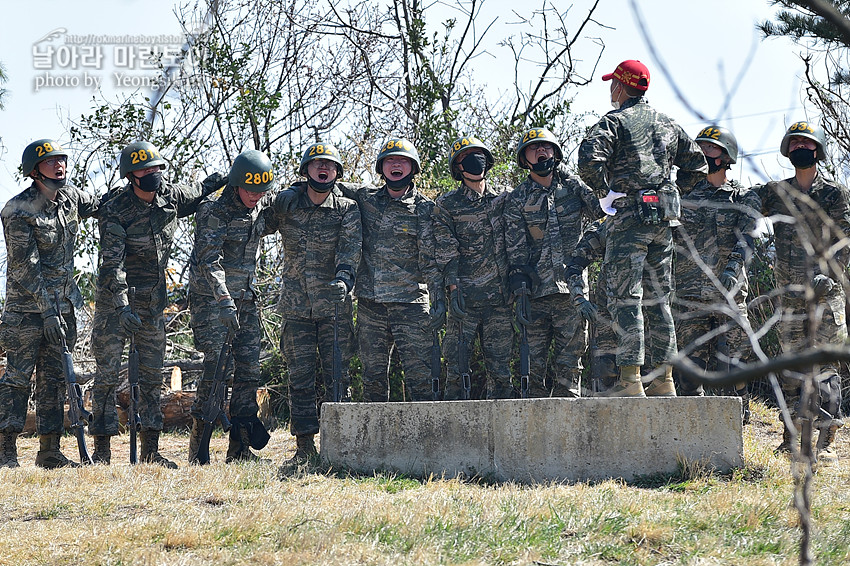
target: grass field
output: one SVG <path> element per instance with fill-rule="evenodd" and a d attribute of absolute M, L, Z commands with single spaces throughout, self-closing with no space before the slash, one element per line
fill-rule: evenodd
<path fill-rule="evenodd" d="M 273 463 L 224 465 L 225 436 L 213 438 L 213 465 L 201 468 L 185 465 L 187 435 L 164 434 L 164 455 L 181 463 L 177 471 L 146 465 L 130 467 L 126 434 L 113 440 L 113 465 L 50 471 L 34 468 L 37 440 L 31 437 L 19 440 L 20 469 L 0 469 L 0 514 L 0 564 L 162 565 L 301 564 L 588 564 L 796 564 L 798 559 L 798 516 L 791 503 L 793 482 L 787 458 L 772 455 L 780 431 L 776 412 L 756 402 L 753 423 L 745 428 L 745 467 L 725 477 L 697 469 L 683 471 L 677 477 L 649 478 L 628 485 L 615 480 L 592 484 L 494 485 L 450 479 L 416 480 L 397 476 L 355 477 L 333 471 L 302 474 L 279 481 L 276 467 L 294 452 L 294 441 L 280 428 L 262 454 Z M 814 537 L 812 547 L 816 565 L 850 564 L 850 443 L 843 429 L 838 436 L 841 465 L 820 470 L 815 477 L 813 495 Z M 77 456 L 73 437 L 62 440 L 65 454 Z"/>

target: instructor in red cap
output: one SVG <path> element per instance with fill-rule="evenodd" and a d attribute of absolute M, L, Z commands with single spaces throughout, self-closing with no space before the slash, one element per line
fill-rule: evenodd
<path fill-rule="evenodd" d="M 610 96 L 613 108 L 590 131 L 580 146 L 578 161 L 580 175 L 601 200 L 606 213 L 610 215 L 604 263 L 607 274 L 605 285 L 609 309 L 618 341 L 616 360 L 621 372 L 618 383 L 606 393 L 612 396 L 676 396 L 669 360 L 675 355 L 677 345 L 670 303 L 672 258 L 673 254 L 672 227 L 679 225 L 680 195 L 670 176 L 673 165 L 687 172 L 705 175 L 708 166 L 700 148 L 671 118 L 651 108 L 644 98 L 650 82 L 650 72 L 644 64 L 636 60 L 625 60 L 613 72 L 602 76 L 603 81 L 611 81 Z M 656 367 L 652 374 L 654 378 L 645 391 L 641 381 L 641 368 L 645 363 L 644 313 L 651 331 L 648 347 L 651 360 Z"/>

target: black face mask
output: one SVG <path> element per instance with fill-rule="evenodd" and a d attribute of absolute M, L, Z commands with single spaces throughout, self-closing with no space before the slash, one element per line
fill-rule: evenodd
<path fill-rule="evenodd" d="M 484 174 L 487 162 L 486 157 L 483 153 L 476 152 L 466 155 L 460 162 L 463 168 L 463 173 L 467 173 L 476 176 Z"/>
<path fill-rule="evenodd" d="M 722 156 L 717 158 L 713 158 L 706 156 L 706 160 L 708 165 L 708 173 L 711 174 L 726 168 L 726 164 L 723 161 Z M 718 158 L 721 162 L 719 165 L 717 164 Z"/>
<path fill-rule="evenodd" d="M 804 148 L 799 148 L 789 152 L 789 159 L 794 167 L 800 169 L 805 169 L 813 167 L 817 161 L 816 150 L 812 150 Z"/>
<path fill-rule="evenodd" d="M 536 174 L 542 177 L 545 177 L 552 173 L 555 167 L 555 157 L 551 157 L 543 161 L 539 161 L 530 165 L 531 170 Z"/>
<path fill-rule="evenodd" d="M 55 191 L 65 186 L 66 184 L 66 178 L 56 179 L 49 178 L 41 174 L 40 180 L 45 187 L 53 191 Z"/>
<path fill-rule="evenodd" d="M 159 188 L 161 184 L 161 172 L 157 171 L 146 175 L 137 179 L 139 189 L 145 192 L 156 192 Z"/>
<path fill-rule="evenodd" d="M 336 179 L 328 182 L 319 182 L 308 176 L 307 179 L 308 186 L 318 193 L 326 193 L 330 191 L 335 186 Z"/>
<path fill-rule="evenodd" d="M 389 188 L 395 190 L 399 190 L 406 187 L 410 185 L 414 174 L 412 172 L 404 177 L 398 180 L 393 180 L 386 177 L 386 183 Z"/>

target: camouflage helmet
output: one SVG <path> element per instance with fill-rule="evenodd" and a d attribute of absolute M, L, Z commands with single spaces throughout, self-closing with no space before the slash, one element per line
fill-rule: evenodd
<path fill-rule="evenodd" d="M 234 160 L 228 175 L 228 181 L 231 186 L 242 188 L 247 191 L 258 193 L 270 190 L 274 183 L 274 175 L 272 163 L 267 155 L 257 150 L 246 150 L 239 154 Z"/>
<path fill-rule="evenodd" d="M 780 152 L 784 157 L 789 157 L 789 150 L 790 138 L 794 136 L 798 136 L 810 139 L 816 142 L 817 145 L 816 156 L 818 160 L 824 160 L 826 157 L 825 153 L 826 143 L 825 133 L 820 127 L 812 126 L 809 122 L 803 121 L 792 123 L 786 132 L 781 142 L 780 148 Z"/>
<path fill-rule="evenodd" d="M 486 159 L 485 174 L 494 166 L 494 158 L 491 151 L 484 143 L 474 136 L 464 136 L 454 141 L 451 146 L 450 151 L 449 164 L 451 173 L 453 178 L 458 181 L 462 180 L 461 172 L 457 166 L 456 159 L 462 152 L 468 149 L 480 149 L 484 154 Z"/>
<path fill-rule="evenodd" d="M 39 139 L 27 145 L 22 154 L 22 172 L 25 177 L 30 175 L 33 170 L 40 162 L 51 157 L 64 156 L 67 160 L 68 154 L 59 143 L 52 139 Z"/>
<path fill-rule="evenodd" d="M 122 149 L 119 160 L 119 174 L 123 178 L 131 172 L 156 166 L 163 170 L 167 167 L 165 161 L 152 143 L 145 141 L 138 141 L 129 144 Z"/>
<path fill-rule="evenodd" d="M 738 155 L 738 145 L 735 137 L 729 129 L 718 126 L 707 126 L 700 131 L 695 139 L 696 142 L 703 141 L 715 144 L 724 150 L 728 157 L 728 163 L 736 163 Z"/>
<path fill-rule="evenodd" d="M 386 157 L 395 156 L 401 156 L 409 158 L 414 164 L 412 174 L 420 173 L 421 167 L 419 155 L 417 150 L 409 140 L 401 138 L 390 138 L 382 146 L 376 159 L 375 170 L 379 175 L 383 175 L 382 166 L 383 161 Z"/>
<path fill-rule="evenodd" d="M 524 155 L 525 150 L 530 144 L 541 142 L 550 142 L 554 147 L 555 160 L 559 162 L 563 159 L 563 155 L 559 140 L 551 131 L 545 128 L 533 128 L 526 131 L 523 135 L 517 148 L 517 162 L 520 167 L 527 170 L 529 167 Z"/>
<path fill-rule="evenodd" d="M 332 144 L 319 142 L 308 146 L 302 157 L 299 169 L 299 175 L 306 176 L 307 165 L 311 161 L 318 159 L 324 159 L 336 163 L 337 167 L 337 176 L 341 177 L 343 173 L 343 166 L 338 149 Z"/>

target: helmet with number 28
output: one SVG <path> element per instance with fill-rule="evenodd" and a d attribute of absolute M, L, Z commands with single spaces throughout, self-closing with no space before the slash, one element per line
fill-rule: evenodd
<path fill-rule="evenodd" d="M 462 174 L 456 163 L 457 157 L 463 152 L 469 149 L 479 149 L 484 153 L 486 162 L 485 173 L 493 167 L 494 163 L 494 158 L 489 148 L 480 140 L 473 136 L 464 136 L 454 141 L 451 146 L 450 151 L 449 164 L 451 173 L 453 178 L 458 181 L 462 180 Z"/>
<path fill-rule="evenodd" d="M 156 148 L 152 143 L 145 141 L 137 141 L 129 144 L 122 149 L 119 159 L 119 173 L 122 178 L 126 177 L 131 172 L 151 167 L 158 166 L 163 171 L 166 167 L 166 163 Z"/>
<path fill-rule="evenodd" d="M 38 164 L 44 160 L 53 157 L 64 157 L 67 159 L 68 154 L 55 140 L 49 139 L 41 139 L 33 142 L 26 146 L 22 156 L 22 172 L 24 176 L 29 176 Z"/>
<path fill-rule="evenodd" d="M 238 155 L 233 162 L 228 177 L 230 186 L 243 188 L 247 191 L 256 193 L 265 192 L 271 189 L 274 183 L 274 175 L 272 163 L 267 155 L 257 150 L 246 150 Z"/>
<path fill-rule="evenodd" d="M 299 169 L 299 174 L 303 176 L 307 176 L 307 167 L 309 162 L 318 159 L 324 159 L 333 162 L 337 165 L 337 176 L 340 177 L 343 175 L 343 166 L 338 149 L 334 145 L 327 143 L 315 143 L 306 148 L 302 157 Z"/>
<path fill-rule="evenodd" d="M 391 156 L 401 156 L 406 157 L 412 161 L 413 165 L 413 175 L 419 173 L 421 169 L 420 158 L 417 150 L 409 140 L 400 138 L 392 138 L 383 144 L 376 159 L 375 170 L 379 175 L 383 175 L 382 164 L 384 159 Z"/>
<path fill-rule="evenodd" d="M 526 131 L 520 141 L 517 148 L 517 162 L 520 167 L 527 170 L 529 166 L 525 157 L 525 151 L 528 146 L 535 143 L 546 142 L 551 143 L 554 148 L 554 155 L 556 162 L 560 162 L 564 158 L 559 140 L 551 131 L 545 128 L 533 128 Z"/>

